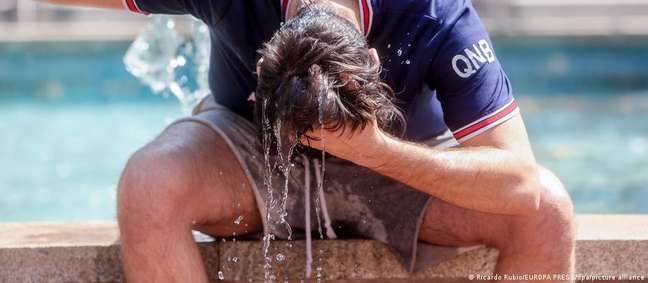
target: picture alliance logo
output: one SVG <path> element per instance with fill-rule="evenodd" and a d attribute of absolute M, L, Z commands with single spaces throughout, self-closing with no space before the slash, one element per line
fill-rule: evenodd
<path fill-rule="evenodd" d="M 469 280 L 486 281 L 507 281 L 511 280 L 518 281 L 544 281 L 548 280 L 555 281 L 557 280 L 562 281 L 615 281 L 621 280 L 628 281 L 642 281 L 648 279 L 645 275 L 622 274 L 618 275 L 585 274 L 577 274 L 573 275 L 567 274 L 470 274 L 468 277 Z"/>

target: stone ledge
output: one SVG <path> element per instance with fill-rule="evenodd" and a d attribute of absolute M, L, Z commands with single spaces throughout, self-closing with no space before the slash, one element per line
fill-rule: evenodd
<path fill-rule="evenodd" d="M 0 282 L 123 282 L 121 269 L 117 227 L 114 222 L 92 222 L 86 223 L 0 223 Z M 449 259 L 426 267 L 413 274 L 407 274 L 384 244 L 368 240 L 314 241 L 314 275 L 318 266 L 322 268 L 323 278 L 342 282 L 346 280 L 353 282 L 421 282 L 432 281 L 457 282 L 466 281 L 469 274 L 491 274 L 497 258 L 497 250 L 481 247 L 453 256 L 451 251 L 439 249 L 439 253 L 450 255 Z M 578 215 L 577 272 L 581 274 L 612 275 L 648 275 L 648 215 Z M 261 243 L 253 241 L 217 242 L 200 239 L 199 246 L 212 279 L 218 281 L 218 271 L 222 271 L 226 280 L 253 281 L 263 280 L 263 260 L 261 254 Z M 272 254 L 284 254 L 284 260 L 273 262 L 273 272 L 280 281 L 285 278 L 301 279 L 305 271 L 304 241 L 273 242 Z"/>

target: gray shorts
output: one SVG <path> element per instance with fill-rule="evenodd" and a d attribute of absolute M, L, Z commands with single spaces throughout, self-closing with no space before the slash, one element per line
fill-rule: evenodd
<path fill-rule="evenodd" d="M 380 241 L 388 245 L 407 270 L 413 270 L 416 259 L 419 230 L 427 205 L 434 199 L 423 193 L 368 169 L 338 158 L 328 156 L 325 160 L 325 172 L 321 189 L 318 185 L 321 162 L 320 158 L 314 158 L 296 154 L 288 179 L 287 198 L 282 198 L 286 193 L 283 174 L 275 172 L 272 178 L 272 186 L 264 185 L 264 156 L 256 125 L 218 104 L 209 95 L 194 109 L 193 117 L 182 119 L 202 123 L 218 133 L 228 144 L 242 165 L 254 191 L 259 210 L 263 219 L 264 232 L 274 234 L 277 239 L 302 239 L 309 228 L 315 240 L 321 235 L 325 238 L 368 238 Z M 452 144 L 453 138 L 449 135 L 426 143 L 432 146 L 442 144 Z M 268 212 L 270 216 L 270 222 L 266 217 Z"/>

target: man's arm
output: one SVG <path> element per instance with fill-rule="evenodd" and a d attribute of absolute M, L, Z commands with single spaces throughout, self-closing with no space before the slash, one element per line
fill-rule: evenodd
<path fill-rule="evenodd" d="M 521 117 L 518 115 L 510 120 L 464 143 L 461 147 L 454 149 L 434 149 L 401 141 L 390 137 L 381 145 L 383 155 L 359 161 L 368 164 L 378 164 L 374 170 L 445 201 L 462 207 L 491 213 L 521 215 L 537 209 L 540 193 L 536 165 Z"/>
<path fill-rule="evenodd" d="M 83 6 L 90 7 L 104 8 L 113 9 L 125 9 L 123 0 L 36 0 L 42 2 L 65 5 Z"/>
<path fill-rule="evenodd" d="M 537 168 L 521 117 L 517 115 L 509 120 L 465 142 L 462 147 L 450 149 L 436 149 L 403 141 L 387 135 L 374 125 L 356 132 L 352 135 L 327 132 L 324 136 L 325 150 L 339 157 L 369 168 L 428 194 L 461 207 L 497 214 L 522 215 L 538 209 L 540 186 L 537 176 Z M 314 147 L 321 148 L 320 143 L 310 144 Z M 317 136 L 321 133 L 317 132 L 313 136 Z"/>
<path fill-rule="evenodd" d="M 55 4 L 70 5 L 114 9 L 120 9 L 129 10 L 132 12 L 146 15 L 151 14 L 171 14 L 175 15 L 190 14 L 203 21 L 208 25 L 215 22 L 220 19 L 226 9 L 230 7 L 231 1 L 211 0 L 35 0 L 37 1 Z"/>

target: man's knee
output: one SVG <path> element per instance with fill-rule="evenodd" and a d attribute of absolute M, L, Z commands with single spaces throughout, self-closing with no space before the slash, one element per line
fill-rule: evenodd
<path fill-rule="evenodd" d="M 541 219 L 554 222 L 554 224 L 561 226 L 569 227 L 573 226 L 574 216 L 574 208 L 570 196 L 557 176 L 547 169 L 543 168 L 540 168 L 539 176 L 542 188 L 541 197 L 538 215 Z"/>
<path fill-rule="evenodd" d="M 180 209 L 188 197 L 188 189 L 191 185 L 190 169 L 181 148 L 173 148 L 148 145 L 135 153 L 129 160 L 122 174 L 118 189 L 118 219 L 121 225 L 132 225 L 141 226 L 158 222 L 168 223 L 182 220 L 184 210 Z"/>
<path fill-rule="evenodd" d="M 520 234 L 525 236 L 536 235 L 533 237 L 540 237 L 545 242 L 556 247 L 569 248 L 573 247 L 575 236 L 573 205 L 570 197 L 559 179 L 550 171 L 544 168 L 539 168 L 540 188 L 540 202 L 537 210 L 534 212 L 517 220 L 518 228 L 522 230 Z"/>

